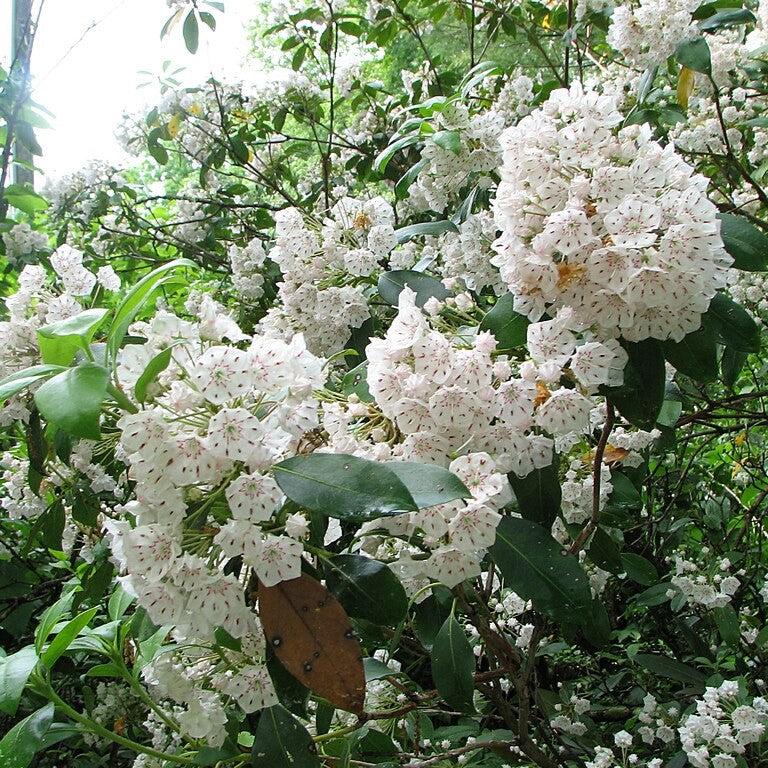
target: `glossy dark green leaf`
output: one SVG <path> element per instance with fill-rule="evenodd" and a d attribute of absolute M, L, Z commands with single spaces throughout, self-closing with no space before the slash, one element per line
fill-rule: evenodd
<path fill-rule="evenodd" d="M 624 343 L 629 358 L 624 371 L 624 383 L 619 387 L 606 389 L 604 393 L 611 399 L 621 415 L 631 423 L 643 429 L 652 429 L 655 424 L 664 400 L 666 376 L 665 362 L 661 344 L 652 338 L 638 343 Z"/>
<path fill-rule="evenodd" d="M 298 717 L 308 718 L 307 705 L 310 695 L 310 690 L 288 671 L 270 647 L 267 652 L 266 666 L 273 684 L 280 704 L 292 714 Z"/>
<path fill-rule="evenodd" d="M 381 679 L 391 676 L 396 673 L 384 663 L 372 657 L 363 658 L 363 663 L 365 674 L 365 678 L 367 682 L 369 681 Z"/>
<path fill-rule="evenodd" d="M 721 234 L 725 248 L 733 259 L 733 267 L 740 270 L 749 271 L 768 271 L 768 236 L 742 216 L 733 214 L 721 213 L 717 215 L 721 222 Z"/>
<path fill-rule="evenodd" d="M 498 341 L 498 350 L 507 350 L 519 348 L 525 346 L 527 339 L 527 331 L 530 321 L 523 315 L 514 311 L 514 296 L 510 292 L 499 298 L 496 303 L 484 317 L 480 325 L 480 331 L 490 331 Z"/>
<path fill-rule="evenodd" d="M 686 335 L 680 342 L 666 341 L 662 344 L 665 358 L 677 371 L 700 383 L 706 383 L 716 380 L 719 370 L 717 348 L 717 335 L 714 328 L 708 319 L 704 316 L 701 328 Z"/>
<path fill-rule="evenodd" d="M 428 597 L 415 605 L 413 609 L 413 624 L 414 632 L 425 649 L 431 651 L 438 633 L 450 614 L 452 600 L 441 601 L 434 591 Z M 451 597 L 450 592 L 447 594 Z"/>
<path fill-rule="evenodd" d="M 409 147 L 421 141 L 420 135 L 416 133 L 403 136 L 390 143 L 376 158 L 374 162 L 374 169 L 383 173 L 391 159 L 400 151 Z"/>
<path fill-rule="evenodd" d="M 66 370 L 45 381 L 34 395 L 35 402 L 40 412 L 46 420 L 73 436 L 91 439 L 99 439 L 101 435 L 99 424 L 101 406 L 106 394 L 109 375 L 106 369 L 94 363 L 86 363 Z"/>
<path fill-rule="evenodd" d="M 760 347 L 760 332 L 759 328 L 753 319 L 745 309 L 724 293 L 717 293 L 713 298 L 706 316 L 710 318 L 722 343 L 737 351 L 752 353 L 759 351 Z"/>
<path fill-rule="evenodd" d="M 449 616 L 442 626 L 436 637 L 431 651 L 433 680 L 440 696 L 448 705 L 460 711 L 474 711 L 473 701 L 475 657 L 463 628 L 453 616 Z"/>
<path fill-rule="evenodd" d="M 698 686 L 703 685 L 707 676 L 694 668 L 675 659 L 659 654 L 640 653 L 634 657 L 634 661 L 653 674 L 691 685 Z"/>
<path fill-rule="evenodd" d="M 312 737 L 296 718 L 279 704 L 262 711 L 254 738 L 251 761 L 252 768 L 320 768 L 320 763 Z"/>
<path fill-rule="evenodd" d="M 598 527 L 595 531 L 590 542 L 588 553 L 590 560 L 596 565 L 604 570 L 614 573 L 621 573 L 624 569 L 618 544 L 611 537 L 602 527 Z"/>
<path fill-rule="evenodd" d="M 562 546 L 543 528 L 531 521 L 519 518 L 504 517 L 497 529 L 496 541 L 489 551 L 507 585 L 523 598 L 532 600 L 535 608 L 561 622 L 578 622 L 579 615 L 587 612 L 592 599 L 589 581 L 575 556 L 564 554 Z"/>
<path fill-rule="evenodd" d="M 680 64 L 696 72 L 708 75 L 711 75 L 711 57 L 709 47 L 706 41 L 703 37 L 698 37 L 681 43 L 676 50 L 675 57 Z"/>
<path fill-rule="evenodd" d="M 214 16 L 208 12 L 200 11 L 200 20 L 208 26 L 212 31 L 216 31 L 216 20 Z"/>
<path fill-rule="evenodd" d="M 608 503 L 610 507 L 630 511 L 635 511 L 640 509 L 642 505 L 642 497 L 640 492 L 628 477 L 622 472 L 615 470 L 611 472 L 611 482 L 612 488 L 609 498 Z"/>
<path fill-rule="evenodd" d="M 736 350 L 730 347 L 726 347 L 723 351 L 720 363 L 723 380 L 724 384 L 729 387 L 734 386 L 748 358 L 748 353 Z"/>
<path fill-rule="evenodd" d="M 644 586 L 652 586 L 658 583 L 659 576 L 658 571 L 652 562 L 637 554 L 626 552 L 621 554 L 621 560 L 624 572 L 626 573 L 628 578 Z"/>
<path fill-rule="evenodd" d="M 561 510 L 562 492 L 561 486 L 558 476 L 559 458 L 556 454 L 552 463 L 545 467 L 533 470 L 522 478 L 513 473 L 507 475 L 515 497 L 520 515 L 524 518 L 547 527 L 551 525 Z"/>
<path fill-rule="evenodd" d="M 734 8 L 720 11 L 706 18 L 699 23 L 699 27 L 702 31 L 711 32 L 724 28 L 755 22 L 755 17 L 753 13 L 747 9 L 743 8 Z"/>
<path fill-rule="evenodd" d="M 359 555 L 343 554 L 323 561 L 327 587 L 337 598 L 350 616 L 365 619 L 379 625 L 396 626 L 405 616 L 408 606 L 408 601 L 404 588 L 393 572 L 384 564 L 376 560 Z"/>
<path fill-rule="evenodd" d="M 83 612 L 68 622 L 53 638 L 47 648 L 43 650 L 41 657 L 43 664 L 50 669 L 74 640 L 93 618 L 98 611 L 98 607 Z"/>
<path fill-rule="evenodd" d="M 384 465 L 395 474 L 405 486 L 420 509 L 445 503 L 460 499 L 469 499 L 472 495 L 465 485 L 455 474 L 440 466 L 415 462 L 397 462 L 388 462 Z"/>
<path fill-rule="evenodd" d="M 439 280 L 423 273 L 410 270 L 397 270 L 381 274 L 378 282 L 377 289 L 382 299 L 392 306 L 397 306 L 400 294 L 406 286 L 416 293 L 415 305 L 422 307 L 429 298 L 434 297 L 440 300 L 444 300 L 452 294 L 447 290 Z"/>
<path fill-rule="evenodd" d="M 16 713 L 17 707 L 28 678 L 38 661 L 38 657 L 34 646 L 28 646 L 16 652 L 0 659 L 0 712 L 12 716 Z"/>
<path fill-rule="evenodd" d="M 340 519 L 365 520 L 417 510 L 417 505 L 406 487 L 395 473 L 380 463 L 342 454 L 313 453 L 290 458 L 276 465 L 273 471 L 276 480 L 287 497 L 302 507 Z"/>
<path fill-rule="evenodd" d="M 32 762 L 36 753 L 43 747 L 43 740 L 52 722 L 54 714 L 54 703 L 49 703 L 19 722 L 5 734 L 0 742 L 0 765 L 4 768 L 27 768 Z"/>
<path fill-rule="evenodd" d="M 367 360 L 347 371 L 342 380 L 342 390 L 345 395 L 355 394 L 364 402 L 372 402 L 373 398 L 369 390 L 367 380 L 368 361 Z"/>
<path fill-rule="evenodd" d="M 741 642 L 740 620 L 737 613 L 731 605 L 713 608 L 712 613 L 720 635 L 723 641 L 734 649 L 739 649 Z"/>

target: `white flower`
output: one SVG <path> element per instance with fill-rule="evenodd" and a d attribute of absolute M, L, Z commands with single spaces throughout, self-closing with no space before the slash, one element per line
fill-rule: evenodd
<path fill-rule="evenodd" d="M 245 408 L 224 408 L 210 419 L 206 441 L 206 445 L 213 456 L 238 461 L 248 461 L 262 440 L 264 432 L 261 422 Z"/>
<path fill-rule="evenodd" d="M 229 346 L 217 346 L 207 349 L 197 360 L 191 370 L 191 377 L 202 394 L 211 403 L 222 404 L 235 398 L 245 396 L 253 388 L 252 367 L 251 357 L 245 352 Z"/>
<path fill-rule="evenodd" d="M 614 734 L 614 742 L 617 747 L 624 749 L 631 747 L 633 742 L 633 739 L 631 734 L 624 730 L 622 730 Z"/>
<path fill-rule="evenodd" d="M 110 265 L 106 265 L 99 268 L 97 272 L 97 280 L 104 289 L 112 292 L 120 290 L 121 284 L 120 278 L 115 271 Z"/>
<path fill-rule="evenodd" d="M 301 557 L 303 550 L 301 543 L 291 538 L 268 535 L 264 538 L 261 550 L 256 561 L 251 563 L 259 579 L 263 582 L 265 586 L 270 587 L 282 581 L 298 578 L 301 574 Z"/>
<path fill-rule="evenodd" d="M 258 472 L 240 475 L 227 486 L 225 495 L 234 519 L 256 522 L 269 520 L 282 503 L 283 495 L 279 487 L 273 478 Z"/>

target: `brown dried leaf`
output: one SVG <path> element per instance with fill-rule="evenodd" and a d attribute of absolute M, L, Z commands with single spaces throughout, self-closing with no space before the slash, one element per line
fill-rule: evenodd
<path fill-rule="evenodd" d="M 319 582 L 307 575 L 295 579 L 282 582 L 273 587 L 259 586 L 259 611 L 266 639 L 285 668 L 305 686 L 338 708 L 358 714 L 363 712 L 365 692 L 365 680 L 361 646 L 354 634 L 348 616 L 340 604 Z"/>
<path fill-rule="evenodd" d="M 629 451 L 623 448 L 613 446 L 609 444 L 606 449 L 603 455 L 603 463 L 608 464 L 622 461 L 629 455 Z"/>

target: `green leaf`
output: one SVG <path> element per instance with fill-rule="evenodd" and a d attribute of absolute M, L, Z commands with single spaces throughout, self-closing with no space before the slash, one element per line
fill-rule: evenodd
<path fill-rule="evenodd" d="M 137 381 L 134 387 L 134 393 L 137 401 L 143 404 L 146 399 L 147 390 L 148 386 L 156 380 L 160 373 L 167 369 L 171 359 L 172 353 L 172 348 L 170 346 L 160 352 L 151 359 Z"/>
<path fill-rule="evenodd" d="M 32 215 L 47 208 L 49 204 L 44 198 L 39 195 L 28 185 L 10 184 L 5 190 L 3 194 L 4 198 L 10 205 L 24 213 Z"/>
<path fill-rule="evenodd" d="M 721 213 L 717 215 L 721 222 L 721 236 L 726 250 L 733 259 L 733 267 L 740 270 L 749 271 L 768 271 L 768 237 L 764 233 L 742 216 L 731 214 Z"/>
<path fill-rule="evenodd" d="M 555 456 L 553 462 L 548 466 L 533 470 L 523 477 L 519 477 L 514 472 L 507 475 L 517 502 L 518 510 L 523 518 L 547 527 L 551 526 L 561 509 L 562 491 L 558 475 L 559 457 Z"/>
<path fill-rule="evenodd" d="M 98 440 L 101 436 L 99 422 L 101 406 L 106 394 L 109 375 L 105 368 L 94 363 L 86 363 L 60 373 L 44 382 L 34 395 L 35 402 L 40 412 L 48 422 L 54 424 L 62 430 L 76 437 Z"/>
<path fill-rule="evenodd" d="M 413 627 L 417 637 L 424 647 L 431 652 L 436 637 L 446 619 L 450 615 L 452 600 L 441 601 L 435 593 L 433 588 L 433 593 L 413 607 Z M 443 587 L 448 596 L 452 598 L 451 593 Z"/>
<path fill-rule="evenodd" d="M 197 53 L 199 42 L 199 28 L 197 18 L 194 10 L 190 10 L 185 19 L 183 25 L 183 35 L 186 47 L 189 52 L 193 54 Z"/>
<path fill-rule="evenodd" d="M 474 711 L 473 701 L 475 658 L 472 648 L 462 627 L 451 614 L 443 624 L 435 639 L 431 653 L 431 665 L 433 681 L 440 696 L 448 705 L 460 711 Z"/>
<path fill-rule="evenodd" d="M 337 597 L 350 616 L 365 619 L 378 625 L 389 626 L 397 626 L 407 612 L 408 601 L 404 588 L 393 572 L 384 564 L 376 560 L 358 555 L 343 554 L 323 561 L 328 589 Z"/>
<path fill-rule="evenodd" d="M 135 599 L 129 594 L 118 584 L 110 597 L 108 603 L 108 615 L 112 621 L 121 619 Z"/>
<path fill-rule="evenodd" d="M 44 665 L 50 669 L 58 659 L 67 649 L 72 642 L 88 624 L 93 618 L 99 609 L 95 607 L 81 613 L 68 622 L 54 638 L 49 645 L 43 652 L 41 658 Z"/>
<path fill-rule="evenodd" d="M 699 37 L 694 39 L 685 41 L 679 45 L 676 51 L 675 56 L 678 62 L 682 65 L 692 70 L 707 75 L 711 75 L 711 58 L 709 46 L 703 37 Z"/>
<path fill-rule="evenodd" d="M 253 743 L 251 763 L 252 768 L 320 768 L 320 764 L 312 738 L 299 721 L 279 704 L 262 711 Z"/>
<path fill-rule="evenodd" d="M 712 32 L 724 28 L 749 23 L 754 23 L 756 20 L 754 14 L 750 11 L 744 8 L 737 8 L 720 11 L 708 17 L 699 23 L 699 28 L 705 32 Z"/>
<path fill-rule="evenodd" d="M 499 298 L 496 303 L 485 316 L 480 324 L 480 331 L 490 331 L 497 340 L 499 350 L 511 350 L 525 346 L 527 339 L 527 329 L 530 322 L 526 317 L 514 311 L 514 296 L 510 292 Z"/>
<path fill-rule="evenodd" d="M 273 469 L 276 481 L 288 498 L 307 509 L 340 519 L 365 520 L 417 510 L 417 505 L 406 487 L 394 472 L 380 463 L 348 455 L 314 453 L 307 455 L 294 456 L 276 465 Z"/>
<path fill-rule="evenodd" d="M 174 278 L 170 273 L 182 267 L 194 267 L 195 263 L 187 259 L 177 259 L 158 267 L 138 281 L 120 303 L 117 308 L 110 329 L 108 339 L 108 348 L 110 359 L 114 361 L 118 350 L 124 338 L 130 324 L 156 288 Z"/>
<path fill-rule="evenodd" d="M 666 377 L 665 363 L 661 343 L 653 339 L 648 339 L 637 343 L 626 342 L 624 346 L 628 354 L 628 360 L 624 372 L 624 382 L 620 387 L 606 388 L 603 393 L 610 398 L 622 416 L 631 423 L 643 429 L 652 429 L 660 412 L 664 400 Z"/>
<path fill-rule="evenodd" d="M 35 649 L 38 654 L 42 654 L 42 649 L 50 633 L 65 613 L 69 611 L 72 605 L 75 595 L 74 591 L 64 595 L 46 609 L 41 616 L 39 623 L 35 632 Z"/>
<path fill-rule="evenodd" d="M 593 563 L 604 570 L 614 573 L 620 573 L 624 570 L 619 547 L 612 537 L 602 527 L 598 527 L 595 531 L 589 546 L 588 554 Z"/>
<path fill-rule="evenodd" d="M 702 686 L 706 680 L 706 676 L 694 668 L 675 659 L 659 654 L 653 654 L 639 653 L 633 659 L 641 666 L 653 674 L 695 686 Z"/>
<path fill-rule="evenodd" d="M 728 387 L 733 387 L 738 379 L 739 375 L 747 360 L 748 353 L 736 350 L 731 347 L 726 347 L 723 351 L 721 359 L 721 370 L 723 378 L 723 383 Z"/>
<path fill-rule="evenodd" d="M 438 146 L 455 154 L 459 154 L 462 148 L 461 135 L 457 130 L 441 130 L 431 136 L 431 140 Z"/>
<path fill-rule="evenodd" d="M 52 722 L 54 714 L 54 703 L 49 703 L 18 723 L 10 730 L 6 734 L 0 742 L 0 764 L 4 768 L 27 768 L 31 763 L 35 755 L 43 747 L 43 740 Z"/>
<path fill-rule="evenodd" d="M 708 318 L 702 317 L 702 325 L 699 329 L 688 334 L 679 342 L 663 341 L 662 346 L 665 358 L 679 372 L 700 383 L 707 383 L 717 379 L 719 370 L 717 348 L 717 336 L 714 328 Z"/>
<path fill-rule="evenodd" d="M 344 376 L 342 380 L 341 386 L 343 393 L 347 395 L 356 394 L 362 402 L 372 402 L 373 398 L 370 393 L 367 382 L 367 377 L 368 361 L 366 360 L 348 371 Z"/>
<path fill-rule="evenodd" d="M 734 649 L 738 649 L 741 644 L 741 640 L 740 623 L 738 615 L 731 605 L 714 608 L 712 613 L 720 635 L 723 641 Z"/>
<path fill-rule="evenodd" d="M 541 527 L 533 522 L 520 518 L 504 517 L 497 529 L 496 541 L 489 551 L 504 579 L 505 584 L 526 600 L 532 600 L 535 608 L 560 622 L 571 623 L 587 615 L 592 599 L 588 578 L 574 555 L 564 554 L 562 546 Z"/>
<path fill-rule="evenodd" d="M 78 349 L 88 350 L 90 344 L 97 329 L 107 314 L 109 310 L 97 308 L 84 311 L 64 320 L 44 326 L 37 331 L 38 342 L 43 363 L 65 366 L 70 365 L 73 360 Z"/>
<path fill-rule="evenodd" d="M 611 481 L 612 489 L 608 500 L 608 504 L 611 508 L 629 511 L 636 511 L 640 509 L 642 505 L 642 497 L 640 492 L 628 477 L 623 473 L 617 470 L 613 470 L 611 474 Z"/>
<path fill-rule="evenodd" d="M 363 659 L 363 663 L 366 681 L 369 682 L 398 674 L 384 663 L 373 657 L 367 657 Z"/>
<path fill-rule="evenodd" d="M 641 556 L 634 553 L 630 553 L 626 552 L 621 554 L 622 567 L 628 578 L 643 586 L 652 586 L 658 583 L 659 576 L 658 571 L 652 562 Z"/>
<path fill-rule="evenodd" d="M 418 133 L 414 133 L 399 138 L 387 146 L 376 158 L 373 165 L 374 170 L 383 173 L 391 159 L 401 150 L 418 143 L 421 139 Z"/>
<path fill-rule="evenodd" d="M 447 290 L 439 280 L 423 273 L 410 270 L 396 270 L 381 274 L 378 281 L 377 290 L 382 299 L 392 306 L 397 306 L 400 293 L 406 286 L 416 293 L 415 303 L 419 307 L 423 307 L 427 300 L 432 297 L 442 301 L 450 296 L 451 292 Z"/>
<path fill-rule="evenodd" d="M 423 222 L 399 228 L 395 232 L 397 242 L 401 244 L 409 241 L 415 237 L 424 236 L 437 236 L 446 232 L 457 232 L 458 228 L 455 223 L 449 220 L 440 220 L 438 221 Z"/>
<path fill-rule="evenodd" d="M 216 19 L 211 13 L 207 12 L 201 11 L 200 16 L 201 21 L 207 25 L 212 31 L 216 31 Z"/>
<path fill-rule="evenodd" d="M 168 634 L 169 628 L 163 625 L 148 637 L 139 643 L 139 651 L 134 666 L 134 674 L 138 675 L 141 669 L 154 659 L 164 642 Z"/>
<path fill-rule="evenodd" d="M 28 646 L 12 654 L 0 659 L 0 712 L 12 716 L 16 713 L 17 707 L 28 678 L 38 661 L 38 657 L 34 646 Z"/>
<path fill-rule="evenodd" d="M 712 320 L 717 333 L 723 344 L 737 351 L 751 353 L 760 351 L 760 329 L 746 310 L 724 293 L 717 293 L 713 298 L 706 316 Z"/>
<path fill-rule="evenodd" d="M 4 401 L 20 392 L 35 383 L 43 379 L 49 378 L 55 374 L 65 370 L 65 367 L 57 365 L 35 365 L 16 372 L 8 376 L 0 381 L 0 402 Z"/>
<path fill-rule="evenodd" d="M 437 505 L 460 499 L 471 498 L 471 493 L 457 476 L 446 469 L 437 465 L 431 465 L 414 462 L 407 462 L 393 461 L 385 464 L 403 483 L 420 509 Z"/>

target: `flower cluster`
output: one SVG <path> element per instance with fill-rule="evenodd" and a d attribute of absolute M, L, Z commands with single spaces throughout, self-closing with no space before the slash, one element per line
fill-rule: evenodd
<path fill-rule="evenodd" d="M 265 331 L 286 337 L 300 331 L 304 334 L 309 350 L 327 357 L 342 349 L 353 329 L 359 327 L 371 316 L 363 287 L 365 280 L 380 270 L 380 261 L 386 258 L 397 243 L 393 225 L 394 217 L 392 206 L 379 196 L 363 201 L 344 196 L 331 209 L 323 222 L 309 221 L 296 209 L 286 209 L 277 215 L 275 245 L 269 252 L 269 258 L 279 266 L 283 276 L 279 288 L 280 306 L 271 310 L 261 324 Z"/>
<path fill-rule="evenodd" d="M 763 697 L 756 697 L 749 701 L 736 681 L 726 681 L 717 687 L 707 687 L 702 698 L 696 702 L 696 712 L 686 717 L 678 728 L 680 741 L 689 763 L 696 768 L 736 768 L 740 764 L 738 757 L 744 754 L 748 746 L 758 742 L 763 738 L 768 720 L 768 703 Z"/>
<path fill-rule="evenodd" d="M 631 64 L 640 69 L 660 64 L 673 54 L 679 44 L 700 34 L 692 18 L 692 14 L 699 4 L 695 0 L 641 0 L 636 6 L 632 4 L 621 5 L 614 9 L 606 41 L 615 49 Z"/>
<path fill-rule="evenodd" d="M 8 232 L 3 233 L 2 237 L 5 247 L 5 255 L 8 260 L 12 262 L 17 262 L 37 251 L 45 250 L 48 244 L 48 239 L 44 233 L 32 229 L 26 222 L 14 225 Z"/>
<path fill-rule="evenodd" d="M 731 602 L 733 596 L 741 585 L 739 578 L 731 573 L 732 564 L 727 558 L 716 563 L 714 568 L 701 565 L 687 558 L 681 553 L 677 553 L 674 558 L 675 566 L 675 572 L 670 579 L 675 588 L 680 591 L 685 601 L 693 605 L 699 605 L 708 610 L 723 607 Z M 708 548 L 704 547 L 701 553 L 705 558 L 709 553 Z"/>
<path fill-rule="evenodd" d="M 695 174 L 671 146 L 663 147 L 652 139 L 648 126 L 618 127 L 622 118 L 612 97 L 576 86 L 554 92 L 544 106 L 505 131 L 501 139 L 505 155 L 495 204 L 496 220 L 502 234 L 495 244 L 501 276 L 519 301 L 518 308 L 534 319 L 565 306 L 571 308 L 574 329 L 593 328 L 601 339 L 621 337 L 634 341 L 650 338 L 679 340 L 700 326 L 700 318 L 716 291 L 725 285 L 730 258 L 723 249 L 715 207 L 706 197 L 706 179 Z"/>

